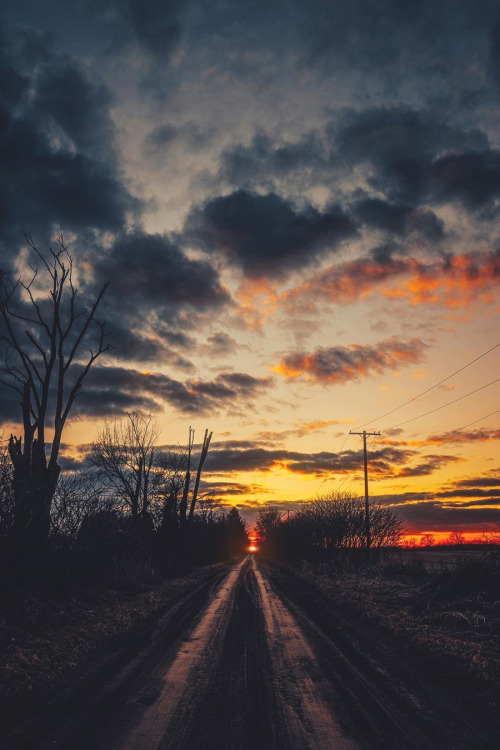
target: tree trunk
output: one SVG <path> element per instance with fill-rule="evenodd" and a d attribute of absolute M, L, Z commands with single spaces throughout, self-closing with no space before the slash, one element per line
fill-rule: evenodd
<path fill-rule="evenodd" d="M 50 528 L 50 510 L 60 471 L 59 465 L 51 463 L 47 465 L 44 449 L 35 439 L 31 446 L 31 456 L 26 454 L 26 445 L 23 453 L 21 438 L 10 437 L 9 444 L 9 452 L 14 469 L 13 485 L 14 489 L 14 523 L 20 539 L 26 543 L 27 547 L 35 552 L 42 548 L 49 534 Z"/>

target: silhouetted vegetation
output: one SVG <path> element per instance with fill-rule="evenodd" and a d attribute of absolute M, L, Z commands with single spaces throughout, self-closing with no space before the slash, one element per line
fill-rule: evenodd
<path fill-rule="evenodd" d="M 311 501 L 285 518 L 277 509 L 264 509 L 259 515 L 257 526 L 262 548 L 265 553 L 282 557 L 287 560 L 302 559 L 318 562 L 327 561 L 342 551 L 349 550 L 362 550 L 366 548 L 365 499 L 348 494 L 337 494 L 333 493 Z M 402 522 L 394 511 L 373 501 L 370 506 L 371 549 L 396 546 L 402 538 L 403 528 Z"/>
<path fill-rule="evenodd" d="M 244 553 L 248 544 L 246 527 L 235 507 L 227 510 L 210 497 L 196 496 L 193 502 L 193 483 L 200 484 L 201 475 L 195 449 L 191 457 L 192 473 L 187 471 L 186 451 L 168 452 L 157 450 L 155 424 L 131 413 L 122 423 L 105 427 L 94 446 L 86 469 L 63 473 L 59 476 L 51 505 L 49 534 L 42 547 L 37 547 L 33 556 L 25 546 L 17 546 L 17 531 L 14 519 L 14 471 L 6 450 L 0 456 L 0 535 L 2 539 L 2 577 L 4 585 L 34 584 L 43 579 L 57 586 L 87 583 L 126 583 L 157 579 L 161 576 L 181 573 L 194 566 L 219 562 Z M 182 516 L 182 502 L 187 496 L 191 511 Z"/>
<path fill-rule="evenodd" d="M 10 389 L 19 406 L 18 422 L 23 434 L 6 439 L 0 457 L 0 536 L 2 543 L 0 576 L 4 583 L 33 585 L 42 578 L 57 586 L 84 581 L 128 581 L 183 571 L 191 566 L 218 561 L 243 552 L 247 542 L 246 529 L 236 510 L 226 512 L 200 494 L 202 473 L 212 434 L 206 430 L 199 450 L 194 444 L 194 431 L 190 427 L 187 447 L 173 452 L 158 448 L 159 429 L 151 417 L 130 412 L 123 421 L 108 422 L 101 428 L 80 470 L 63 473 L 60 464 L 63 431 L 84 381 L 95 361 L 110 348 L 104 323 L 97 320 L 97 311 L 108 284 L 104 284 L 85 308 L 74 282 L 73 260 L 60 233 L 53 248 L 42 254 L 28 234 L 28 253 L 25 273 L 18 280 L 0 270 L 0 337 L 3 365 L 0 371 L 0 385 Z"/>
<path fill-rule="evenodd" d="M 40 252 L 28 234 L 27 239 L 30 250 L 26 280 L 16 279 L 0 269 L 0 339 L 2 350 L 1 384 L 11 390 L 20 404 L 19 422 L 22 426 L 22 436 L 11 435 L 7 445 L 13 469 L 14 523 L 18 546 L 23 545 L 28 553 L 41 549 L 49 536 L 51 507 L 61 469 L 58 462 L 64 428 L 77 396 L 90 369 L 98 358 L 109 348 L 104 323 L 97 320 L 96 313 L 108 284 L 103 285 L 88 309 L 79 304 L 73 278 L 73 260 L 60 233 L 56 240 L 56 247 L 45 254 Z M 40 283 L 46 288 L 40 294 Z M 49 431 L 51 443 L 47 446 Z"/>

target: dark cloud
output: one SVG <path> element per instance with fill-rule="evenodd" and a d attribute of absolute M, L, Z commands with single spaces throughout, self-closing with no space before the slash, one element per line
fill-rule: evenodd
<path fill-rule="evenodd" d="M 430 112 L 399 108 L 379 108 L 355 112 L 346 112 L 338 123 L 329 125 L 329 133 L 339 158 L 348 163 L 367 163 L 372 165 L 371 184 L 378 190 L 382 190 L 391 201 L 407 203 L 412 206 L 428 202 L 436 204 L 459 201 L 473 211 L 492 202 L 500 194 L 500 152 L 491 148 L 485 134 L 478 129 L 464 130 L 449 124 Z M 389 212 L 386 206 L 385 219 L 397 224 L 398 217 L 395 211 Z"/>
<path fill-rule="evenodd" d="M 231 441 L 216 443 L 207 460 L 207 472 L 216 474 L 251 471 L 268 472 L 275 468 L 284 469 L 293 473 L 323 477 L 362 471 L 362 451 L 349 450 L 338 454 L 325 451 L 315 452 L 292 451 L 281 447 L 272 446 L 268 441 Z M 413 469 L 411 465 L 417 455 L 415 451 L 387 447 L 370 446 L 370 473 L 373 479 L 385 479 L 397 476 L 428 476 L 451 462 L 460 460 L 453 456 L 426 455 Z"/>
<path fill-rule="evenodd" d="M 230 497 L 242 495 L 253 495 L 257 494 L 264 495 L 268 494 L 269 490 L 258 484 L 251 484 L 232 482 L 226 482 L 222 481 L 218 482 L 202 481 L 200 487 L 202 493 L 215 497 Z"/>
<path fill-rule="evenodd" d="M 168 404 L 181 413 L 198 415 L 214 413 L 221 410 L 251 408 L 252 401 L 263 395 L 271 385 L 271 379 L 241 375 L 241 380 L 235 377 L 236 373 L 220 373 L 211 381 L 197 379 L 177 380 L 161 373 L 134 370 L 128 368 L 96 366 L 89 372 L 74 412 L 95 417 L 110 416 L 120 416 L 133 409 L 138 411 L 156 413 L 162 410 Z"/>
<path fill-rule="evenodd" d="M 183 5 L 183 0 L 130 0 L 122 5 L 130 23 L 130 27 L 137 41 L 147 50 L 158 57 L 168 58 L 175 49 L 180 41 L 182 29 L 178 19 L 178 14 Z"/>
<path fill-rule="evenodd" d="M 355 344 L 345 347 L 321 347 L 310 353 L 297 351 L 286 355 L 278 366 L 272 369 L 289 378 L 304 377 L 321 382 L 334 382 L 343 383 L 355 380 L 374 374 L 381 374 L 388 370 L 396 370 L 401 367 L 422 362 L 426 346 L 420 339 L 416 338 L 406 341 L 395 338 L 379 342 L 376 346 Z"/>
<path fill-rule="evenodd" d="M 386 477 L 391 475 L 398 478 L 404 478 L 424 476 L 428 476 L 452 463 L 457 463 L 463 461 L 461 457 L 450 455 L 426 455 L 414 465 L 403 466 L 402 468 L 392 469 L 388 467 L 388 471 L 385 474 Z"/>
<path fill-rule="evenodd" d="M 22 399 L 21 394 L 6 384 L 11 380 L 4 377 L 3 373 L 0 373 L 0 439 L 7 437 L 1 433 L 1 426 L 8 422 L 13 422 L 18 423 L 22 422 L 22 408 L 21 403 Z"/>
<path fill-rule="evenodd" d="M 148 135 L 145 140 L 145 152 L 156 155 L 166 151 L 175 145 L 184 145 L 191 151 L 199 150 L 207 146 L 210 142 L 213 136 L 213 132 L 202 130 L 195 122 L 187 122 L 179 126 L 175 126 L 171 124 L 161 125 L 153 129 Z"/>
<path fill-rule="evenodd" d="M 458 488 L 483 487 L 500 487 L 500 477 L 478 477 L 476 478 L 459 480 L 454 482 L 454 486 Z"/>
<path fill-rule="evenodd" d="M 431 210 L 415 210 L 408 206 L 398 203 L 393 203 L 377 198 L 366 197 L 356 202 L 351 211 L 362 224 L 371 228 L 382 230 L 399 235 L 405 235 L 413 232 L 429 242 L 435 243 L 440 241 L 444 236 L 444 224 Z M 386 251 L 373 253 L 378 257 L 392 255 L 392 252 Z"/>
<path fill-rule="evenodd" d="M 500 508 L 480 508 L 463 506 L 459 504 L 445 506 L 436 501 L 430 500 L 413 503 L 399 504 L 395 501 L 391 506 L 398 514 L 407 528 L 408 532 L 417 533 L 424 531 L 436 532 L 457 529 L 464 531 L 470 531 L 473 527 L 485 530 L 493 525 L 500 523 Z"/>
<path fill-rule="evenodd" d="M 464 130 L 451 125 L 429 110 L 421 111 L 404 107 L 381 107 L 357 111 L 347 110 L 336 120 L 327 125 L 327 131 L 338 157 L 349 163 L 366 161 L 374 164 L 385 175 L 397 174 L 398 165 L 426 163 L 448 151 L 466 151 L 489 148 L 487 136 L 480 129 Z"/>
<path fill-rule="evenodd" d="M 500 89 L 500 15 L 495 23 L 490 30 L 490 45 L 489 49 L 490 53 L 490 68 L 492 76 L 496 84 Z"/>
<path fill-rule="evenodd" d="M 218 252 L 224 254 L 230 262 L 240 266 L 247 277 L 256 278 L 268 277 L 279 278 L 292 271 L 308 265 L 322 253 L 334 250 L 343 241 L 356 235 L 357 231 L 353 222 L 339 206 L 333 206 L 322 212 L 309 205 L 301 210 L 285 199 L 273 193 L 265 195 L 240 190 L 228 195 L 211 199 L 191 213 L 186 225 L 187 236 L 197 240 L 207 252 Z"/>
<path fill-rule="evenodd" d="M 500 523 L 500 479 L 488 475 L 456 480 L 446 485 L 435 492 L 409 492 L 390 495 L 386 494 L 377 496 L 377 501 L 390 506 L 397 512 L 412 532 L 417 533 L 424 531 L 447 531 L 456 528 L 469 532 L 473 527 L 485 530 L 490 525 Z"/>
<path fill-rule="evenodd" d="M 206 347 L 211 356 L 220 356 L 235 353 L 238 348 L 238 343 L 235 339 L 224 332 L 220 331 L 210 335 L 207 339 Z"/>
<path fill-rule="evenodd" d="M 457 430 L 450 432 L 430 435 L 425 442 L 439 445 L 448 443 L 453 444 L 480 442 L 487 442 L 495 440 L 500 440 L 500 429 L 489 429 L 484 428 L 475 430 Z"/>
<path fill-rule="evenodd" d="M 230 301 L 229 293 L 220 283 L 216 270 L 206 261 L 189 259 L 176 244 L 164 235 L 145 233 L 137 230 L 131 233 L 119 235 L 110 250 L 95 259 L 94 272 L 98 280 L 113 280 L 109 292 L 119 304 L 131 303 L 136 307 L 144 306 L 174 311 L 184 307 L 199 310 L 223 306 Z"/>
<path fill-rule="evenodd" d="M 111 52 L 122 51 L 124 47 L 134 45 L 157 60 L 167 62 L 178 47 L 183 37 L 183 11 L 188 10 L 192 3 L 187 0 L 90 0 L 87 4 L 87 10 L 91 11 L 99 26 L 105 28 L 112 41 Z"/>
<path fill-rule="evenodd" d="M 480 504 L 486 500 L 490 503 L 495 504 L 500 504 L 499 500 L 500 496 L 500 488 L 491 488 L 487 490 L 483 490 L 479 488 L 471 488 L 469 489 L 458 489 L 450 491 L 442 491 L 435 493 L 435 497 L 442 499 L 451 498 L 482 498 L 474 502 L 476 505 Z M 496 485 L 500 484 L 498 481 Z"/>
<path fill-rule="evenodd" d="M 429 166 L 429 185 L 424 197 L 429 198 L 438 204 L 459 200 L 470 210 L 475 210 L 483 207 L 493 202 L 500 194 L 500 151 L 491 149 L 486 150 L 447 154 L 436 160 Z"/>
<path fill-rule="evenodd" d="M 313 453 L 307 453 L 278 449 L 269 450 L 258 446 L 245 449 L 229 448 L 218 448 L 212 451 L 207 458 L 205 470 L 209 473 L 230 473 L 246 471 L 253 471 L 268 472 L 274 467 L 286 465 L 288 470 L 303 473 L 319 475 L 325 472 L 331 472 L 335 465 L 337 458 L 336 454 L 327 452 Z"/>
<path fill-rule="evenodd" d="M 220 177 L 232 185 L 238 186 L 271 185 L 275 180 L 287 177 L 294 172 L 311 173 L 314 169 L 314 177 L 318 178 L 318 172 L 331 171 L 329 154 L 318 133 L 313 132 L 294 142 L 275 143 L 269 136 L 262 133 L 255 136 L 249 146 L 238 144 L 226 150 L 221 154 L 220 163 Z"/>
<path fill-rule="evenodd" d="M 123 182 L 117 167 L 112 123 L 109 115 L 110 95 L 103 86 L 94 82 L 81 64 L 67 56 L 55 53 L 46 38 L 23 28 L 1 31 L 0 78 L 3 83 L 0 93 L 0 149 L 1 171 L 0 189 L 1 243 L 6 253 L 18 248 L 25 231 L 30 231 L 45 244 L 55 227 L 62 225 L 66 229 L 85 233 L 91 230 L 118 231 L 124 226 L 128 213 L 139 209 L 139 202 L 132 197 Z"/>
<path fill-rule="evenodd" d="M 115 356 L 122 360 L 137 361 L 175 361 L 183 369 L 190 366 L 184 356 L 180 356 L 176 350 L 193 351 L 197 342 L 181 329 L 196 329 L 199 317 L 210 311 L 220 309 L 231 303 L 230 295 L 219 279 L 218 273 L 209 262 L 188 258 L 175 242 L 165 236 L 148 234 L 138 230 L 125 234 L 119 234 L 107 252 L 94 253 L 92 260 L 95 283 L 86 293 L 90 296 L 97 285 L 110 281 L 102 306 L 100 314 L 106 322 Z"/>

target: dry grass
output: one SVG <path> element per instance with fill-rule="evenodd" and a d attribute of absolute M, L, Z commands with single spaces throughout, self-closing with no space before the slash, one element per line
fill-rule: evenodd
<path fill-rule="evenodd" d="M 72 685 L 111 653 L 126 645 L 127 641 L 148 627 L 168 606 L 190 590 L 217 566 L 210 566 L 188 576 L 132 590 L 81 589 L 65 597 L 30 591 L 18 592 L 0 612 L 0 708 L 8 721 L 33 707 L 39 707 Z"/>
<path fill-rule="evenodd" d="M 479 701 L 486 702 L 493 708 L 499 704 L 500 668 L 500 561 L 491 560 L 464 562 L 453 570 L 428 571 L 419 564 L 413 567 L 406 560 L 401 563 L 379 564 L 368 570 L 341 572 L 331 567 L 320 570 L 305 565 L 302 574 L 322 590 L 324 595 L 365 621 L 381 629 L 415 655 L 439 676 L 455 679 Z"/>

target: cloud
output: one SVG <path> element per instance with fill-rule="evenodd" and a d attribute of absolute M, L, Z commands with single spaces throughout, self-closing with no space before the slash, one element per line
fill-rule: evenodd
<path fill-rule="evenodd" d="M 392 507 L 404 521 L 410 532 L 417 533 L 424 531 L 447 531 L 456 528 L 466 531 L 476 528 L 486 530 L 494 524 L 500 523 L 500 481 L 497 477 L 486 476 L 459 479 L 451 482 L 434 492 L 412 492 L 378 495 L 375 500 Z"/>
<path fill-rule="evenodd" d="M 145 150 L 147 154 L 152 154 L 156 156 L 178 145 L 184 146 L 192 152 L 193 151 L 202 149 L 209 144 L 213 136 L 212 131 L 204 131 L 195 122 L 187 122 L 180 125 L 166 124 L 155 127 L 148 135 L 145 140 Z"/>
<path fill-rule="evenodd" d="M 86 291 L 88 298 L 95 294 L 95 289 L 105 281 L 110 281 L 100 312 L 100 317 L 106 320 L 109 340 L 116 348 L 113 355 L 124 361 L 173 361 L 175 356 L 181 367 L 185 367 L 187 360 L 176 353 L 176 349 L 193 351 L 197 342 L 181 329 L 195 329 L 204 313 L 220 310 L 232 304 L 230 294 L 222 284 L 215 268 L 207 261 L 188 258 L 178 245 L 167 236 L 136 230 L 118 235 L 109 249 L 95 254 L 92 260 L 93 283 Z"/>
<path fill-rule="evenodd" d="M 484 428 L 480 429 L 467 431 L 463 430 L 431 435 L 425 440 L 425 444 L 433 444 L 437 445 L 446 444 L 453 444 L 496 441 L 494 440 L 500 440 L 500 429 L 489 429 Z"/>
<path fill-rule="evenodd" d="M 444 237 L 444 226 L 442 221 L 429 209 L 416 210 L 402 203 L 392 203 L 379 198 L 366 196 L 356 202 L 351 209 L 356 218 L 365 226 L 398 235 L 403 235 L 417 234 L 419 238 L 435 245 Z M 376 254 L 380 257 L 380 252 Z"/>
<path fill-rule="evenodd" d="M 448 256 L 435 262 L 425 262 L 412 258 L 392 257 L 393 248 L 389 247 L 380 252 L 374 250 L 374 258 L 361 258 L 345 263 L 330 266 L 313 275 L 309 280 L 284 293 L 282 299 L 291 311 L 304 299 L 324 298 L 338 304 L 352 303 L 377 291 L 392 299 L 406 299 L 412 304 L 440 304 L 452 308 L 467 306 L 473 300 L 482 299 L 487 302 L 492 300 L 491 295 L 500 282 L 500 253 L 496 251 L 473 252 Z"/>
<path fill-rule="evenodd" d="M 321 347 L 310 353 L 297 351 L 286 355 L 278 365 L 271 369 L 288 378 L 305 377 L 310 380 L 327 383 L 345 383 L 375 374 L 381 374 L 389 370 L 395 370 L 401 367 L 422 362 L 426 346 L 420 339 L 416 338 L 406 341 L 394 338 L 379 342 L 376 346 L 355 344 L 345 347 Z"/>
<path fill-rule="evenodd" d="M 191 3 L 179 0 L 105 0 L 94 6 L 93 10 L 98 12 L 99 23 L 107 25 L 113 39 L 115 51 L 120 50 L 127 45 L 135 45 L 144 52 L 151 56 L 164 62 L 168 61 L 181 42 L 183 35 L 183 11 L 189 8 Z"/>
<path fill-rule="evenodd" d="M 350 450 L 337 453 L 322 451 L 318 452 L 294 451 L 274 445 L 272 441 L 259 439 L 255 441 L 231 441 L 215 443 L 207 459 L 206 470 L 209 474 L 232 474 L 242 472 L 257 472 L 268 473 L 276 470 L 311 476 L 332 478 L 336 475 L 350 474 L 357 471 L 362 472 L 362 452 Z M 439 455 L 430 455 L 420 458 L 415 451 L 388 447 L 370 446 L 370 474 L 373 479 L 385 479 L 397 476 L 427 476 L 449 464 L 461 460 L 455 456 Z M 412 467 L 415 457 L 419 458 L 419 463 Z"/>
<path fill-rule="evenodd" d="M 251 408 L 253 400 L 264 394 L 272 384 L 270 378 L 259 378 L 241 373 L 220 373 L 211 381 L 198 379 L 176 380 L 162 373 L 133 370 L 128 368 L 95 366 L 89 373 L 76 406 L 75 413 L 92 417 L 115 416 L 123 415 L 132 409 L 154 413 L 161 412 L 167 403 L 181 413 L 202 415 L 228 409 L 246 409 Z"/>
<path fill-rule="evenodd" d="M 472 528 L 486 530 L 500 523 L 500 508 L 492 508 L 463 506 L 459 504 L 445 506 L 436 501 L 431 500 L 412 503 L 399 504 L 396 502 L 391 505 L 392 509 L 398 514 L 407 528 L 408 533 L 420 533 L 424 531 L 435 532 L 456 529 L 469 532 Z"/>
<path fill-rule="evenodd" d="M 238 341 L 223 331 L 219 331 L 208 336 L 206 345 L 201 349 L 211 356 L 222 356 L 234 353 L 238 350 L 239 346 Z"/>
<path fill-rule="evenodd" d="M 448 124 L 429 112 L 394 107 L 369 109 L 361 112 L 346 112 L 339 127 L 330 126 L 330 133 L 339 157 L 350 163 L 368 162 L 374 169 L 368 181 L 375 189 L 383 191 L 390 200 L 415 205 L 430 202 L 438 205 L 459 200 L 469 211 L 482 208 L 493 202 L 500 194 L 500 152 L 490 147 L 486 135 L 478 129 L 466 131 Z"/>
<path fill-rule="evenodd" d="M 120 299 L 121 305 L 125 301 L 163 308 L 177 308 L 185 306 L 196 310 L 221 306 L 226 304 L 230 301 L 229 293 L 220 283 L 216 270 L 206 261 L 189 259 L 176 244 L 165 235 L 148 234 L 136 229 L 136 231 L 119 235 L 108 252 L 95 259 L 94 272 L 97 279 L 112 280 L 113 286 L 109 289 Z"/>
<path fill-rule="evenodd" d="M 451 455 L 425 455 L 420 461 L 413 465 L 408 465 L 401 468 L 396 468 L 392 470 L 392 476 L 398 478 L 404 478 L 424 476 L 428 476 L 452 463 L 462 462 L 464 459 L 460 457 Z M 384 472 L 386 476 L 391 476 L 391 470 Z"/>
<path fill-rule="evenodd" d="M 217 497 L 227 497 L 253 495 L 265 495 L 269 493 L 269 490 L 259 484 L 250 483 L 248 484 L 244 483 L 219 481 L 220 482 L 202 481 L 200 487 L 202 493 Z"/>
<path fill-rule="evenodd" d="M 1 31 L 0 76 L 6 83 L 0 96 L 0 150 L 2 154 L 2 179 L 0 187 L 1 220 L 0 241 L 4 258 L 16 251 L 26 231 L 30 231 L 44 243 L 48 241 L 55 226 L 84 234 L 93 231 L 119 231 L 129 215 L 139 210 L 140 202 L 131 195 L 119 172 L 114 142 L 114 129 L 110 115 L 111 96 L 103 86 L 94 82 L 82 64 L 66 55 L 55 53 L 47 38 L 28 29 L 19 27 Z"/>
<path fill-rule="evenodd" d="M 168 58 L 179 43 L 181 35 L 181 26 L 178 20 L 178 13 L 184 3 L 180 0 L 129 0 L 125 4 L 126 12 L 130 21 L 131 29 L 137 41 L 152 54 L 162 58 Z"/>
<path fill-rule="evenodd" d="M 482 57 L 481 53 L 487 45 L 489 26 L 498 14 L 494 1 L 481 2 L 481 11 L 472 15 L 467 0 L 458 0 L 454 5 L 454 13 L 450 15 L 448 3 L 423 0 L 417 3 L 401 3 L 396 0 L 382 0 L 375 5 L 369 0 L 357 0 L 333 3 L 323 0 L 318 1 L 305 7 L 299 17 L 306 59 L 310 66 L 321 70 L 330 75 L 345 76 L 357 71 L 361 83 L 366 77 L 373 87 L 373 79 L 385 84 L 387 93 L 397 91 L 400 78 L 412 82 L 415 77 L 438 87 L 441 81 L 449 83 L 461 62 Z M 456 85 L 466 83 L 459 79 Z"/>
<path fill-rule="evenodd" d="M 490 29 L 489 49 L 490 57 L 490 72 L 496 84 L 500 90 L 500 17 L 498 17 L 496 22 Z"/>
<path fill-rule="evenodd" d="M 252 278 L 283 278 L 292 271 L 305 267 L 321 254 L 335 250 L 342 241 L 354 237 L 357 232 L 354 223 L 339 206 L 332 206 L 322 212 L 310 205 L 300 209 L 287 200 L 274 193 L 263 195 L 239 189 L 229 195 L 212 198 L 192 212 L 186 224 L 186 236 L 199 242 L 206 252 L 223 254 L 230 262 L 240 267 L 246 276 Z"/>
<path fill-rule="evenodd" d="M 267 135 L 263 133 L 257 134 L 249 145 L 237 144 L 222 152 L 220 159 L 220 178 L 224 180 L 231 185 L 249 187 L 257 185 L 271 185 L 280 179 L 287 178 L 294 172 L 310 174 L 314 168 L 317 179 L 319 170 L 322 174 L 331 172 L 328 152 L 318 132 L 311 132 L 294 142 L 284 142 L 277 144 Z"/>
<path fill-rule="evenodd" d="M 293 472 L 317 475 L 332 471 L 337 458 L 336 454 L 327 452 L 313 453 L 306 453 L 281 449 L 275 449 L 271 450 L 259 447 L 253 447 L 245 449 L 229 448 L 218 448 L 210 453 L 207 458 L 206 469 L 207 474 L 242 472 L 249 471 L 268 472 L 275 468 L 281 467 Z"/>
<path fill-rule="evenodd" d="M 22 410 L 21 403 L 22 399 L 21 394 L 5 384 L 11 380 L 6 378 L 0 372 L 0 438 L 5 437 L 1 432 L 1 426 L 7 423 L 22 423 Z"/>

